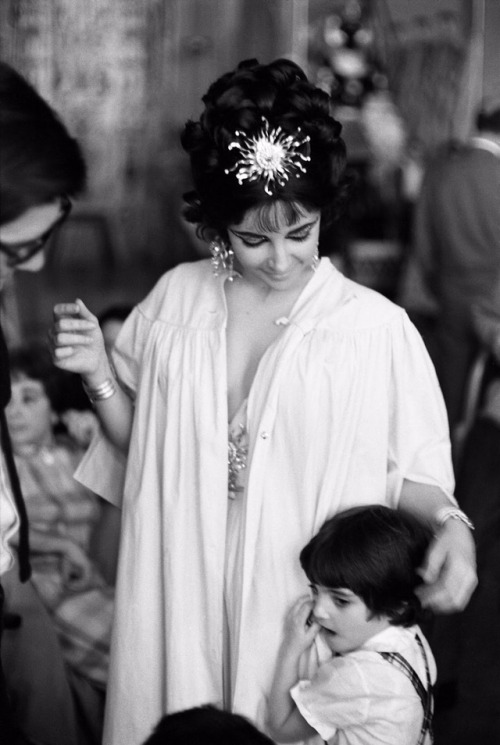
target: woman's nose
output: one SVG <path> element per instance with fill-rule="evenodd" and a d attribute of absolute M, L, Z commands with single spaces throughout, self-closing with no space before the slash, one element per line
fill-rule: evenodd
<path fill-rule="evenodd" d="M 288 265 L 288 254 L 286 250 L 284 243 L 278 242 L 272 246 L 270 259 L 269 260 L 270 264 L 273 269 L 278 271 L 282 271 L 286 269 Z"/>

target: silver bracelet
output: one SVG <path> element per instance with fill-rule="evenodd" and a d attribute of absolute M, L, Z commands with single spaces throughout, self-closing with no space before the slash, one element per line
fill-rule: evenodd
<path fill-rule="evenodd" d="M 103 401 L 112 397 L 117 391 L 115 382 L 112 378 L 108 378 L 101 384 L 93 388 L 89 387 L 82 379 L 82 383 L 84 390 L 92 404 L 94 404 L 99 401 Z"/>
<path fill-rule="evenodd" d="M 474 530 L 474 526 L 472 522 L 462 510 L 451 506 L 444 506 L 438 510 L 435 516 L 435 520 L 439 528 L 442 527 L 448 519 L 457 519 L 464 523 L 470 530 Z"/>

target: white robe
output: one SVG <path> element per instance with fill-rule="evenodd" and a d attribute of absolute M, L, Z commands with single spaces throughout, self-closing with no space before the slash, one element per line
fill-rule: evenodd
<path fill-rule="evenodd" d="M 147 298 L 137 306 L 121 331 L 114 359 L 118 376 L 136 395 L 136 411 L 123 487 L 123 462 L 106 443 L 95 441 L 78 471 L 78 478 L 93 490 L 119 504 L 123 490 L 123 523 L 104 745 L 136 745 L 145 739 L 163 713 L 222 700 L 223 596 L 228 484 L 227 458 L 228 428 L 224 277 L 213 278 L 209 260 L 179 266 L 163 276 Z M 447 418 L 437 380 L 422 340 L 402 309 L 376 293 L 344 278 L 325 258 L 295 303 L 288 326 L 262 356 L 248 399 L 249 454 L 239 603 L 241 608 L 239 634 L 233 710 L 246 715 L 262 727 L 285 611 L 308 586 L 297 555 L 327 517 L 349 506 L 378 502 L 396 507 L 403 479 L 435 485 L 451 495 L 453 483 Z"/>

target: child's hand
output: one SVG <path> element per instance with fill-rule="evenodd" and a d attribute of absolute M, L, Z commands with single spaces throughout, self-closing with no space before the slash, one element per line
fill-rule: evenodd
<path fill-rule="evenodd" d="M 293 648 L 295 652 L 301 653 L 310 647 L 318 633 L 320 626 L 313 620 L 312 613 L 314 603 L 309 596 L 303 596 L 292 607 L 286 617 L 285 621 L 284 642 L 289 648 Z"/>
<path fill-rule="evenodd" d="M 67 430 L 69 435 L 82 447 L 88 447 L 94 435 L 99 428 L 99 420 L 93 412 L 89 411 L 81 411 L 73 409 L 68 409 L 60 417 Z"/>
<path fill-rule="evenodd" d="M 63 579 L 65 586 L 73 591 L 82 591 L 88 587 L 93 571 L 92 563 L 83 550 L 78 544 L 68 541 L 62 554 L 62 560 L 61 567 Z"/>
<path fill-rule="evenodd" d="M 102 383 L 105 378 L 109 376 L 109 367 L 102 334 L 96 317 L 89 311 L 80 299 L 73 303 L 63 303 L 55 306 L 53 312 L 54 321 L 48 335 L 54 364 L 61 369 L 81 374 L 91 385 L 93 376 L 98 378 L 97 383 Z"/>

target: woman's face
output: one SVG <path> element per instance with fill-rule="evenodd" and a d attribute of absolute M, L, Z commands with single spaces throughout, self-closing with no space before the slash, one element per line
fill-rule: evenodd
<path fill-rule="evenodd" d="M 21 452 L 25 449 L 36 449 L 51 444 L 53 437 L 52 429 L 55 416 L 52 410 L 50 401 L 41 381 L 27 377 L 23 373 L 14 377 L 12 381 L 12 397 L 6 409 L 6 415 L 13 447 L 16 452 Z"/>
<path fill-rule="evenodd" d="M 228 236 L 235 255 L 237 267 L 246 280 L 270 290 L 283 291 L 298 289 L 305 285 L 311 276 L 313 259 L 317 250 L 320 226 L 320 210 L 311 211 L 301 208 L 301 214 L 295 223 L 289 224 L 284 210 L 280 203 L 275 203 L 272 214 L 272 230 L 261 224 L 259 217 L 259 210 L 248 211 L 240 224 L 233 224 L 228 227 Z"/>

